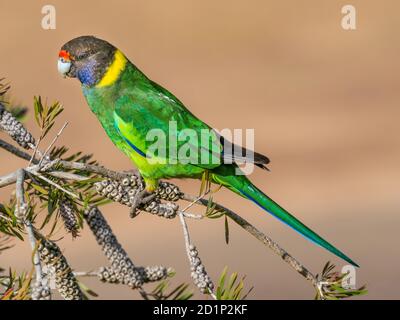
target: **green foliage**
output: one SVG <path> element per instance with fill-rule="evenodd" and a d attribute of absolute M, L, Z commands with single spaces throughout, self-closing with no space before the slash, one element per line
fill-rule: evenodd
<path fill-rule="evenodd" d="M 0 204 L 0 234 L 7 235 L 12 237 L 16 237 L 23 240 L 22 231 L 23 227 L 17 220 L 14 213 L 15 207 L 15 200 L 13 197 L 8 204 Z"/>
<path fill-rule="evenodd" d="M 238 281 L 238 274 L 235 272 L 230 275 L 228 280 L 226 283 L 227 277 L 227 267 L 225 267 L 219 279 L 216 294 L 217 300 L 242 300 L 246 299 L 248 295 L 253 289 L 253 286 L 248 290 L 246 294 L 243 295 L 245 275 Z"/>
<path fill-rule="evenodd" d="M 217 208 L 216 207 L 216 203 L 213 202 L 213 197 L 211 196 L 208 201 L 205 214 L 206 217 L 212 219 L 216 219 L 220 218 L 225 215 L 224 212 L 224 210 Z"/>
<path fill-rule="evenodd" d="M 93 164 L 94 165 L 99 163 L 97 161 L 93 159 L 93 155 L 91 154 L 85 154 L 82 152 L 78 152 L 68 155 L 67 154 L 69 150 L 67 147 L 63 146 L 59 147 L 53 147 L 51 151 L 50 152 L 50 158 L 55 159 L 59 158 L 68 161 L 72 161 L 89 164 Z M 84 175 L 82 171 L 79 171 L 79 174 Z"/>
<path fill-rule="evenodd" d="M 209 192 L 210 188 L 211 188 L 211 184 L 210 180 L 209 171 L 207 170 L 205 170 L 203 174 L 201 179 L 201 183 L 199 192 L 199 196 L 201 196 Z"/>
<path fill-rule="evenodd" d="M 25 300 L 30 298 L 30 284 L 32 279 L 32 275 L 33 271 L 28 274 L 24 273 L 20 275 L 10 269 L 6 274 L 5 270 L 0 268 L 0 300 Z M 12 247 L 9 245 L 10 241 L 9 237 L 5 236 L 0 233 L 0 253 Z"/>
<path fill-rule="evenodd" d="M 230 235 L 229 229 L 229 225 L 227 216 L 225 215 L 224 221 L 225 239 L 226 244 L 229 244 L 229 233 Z"/>
<path fill-rule="evenodd" d="M 225 240 L 226 244 L 229 244 L 230 234 L 229 228 L 228 217 L 225 213 L 223 209 L 217 208 L 216 209 L 216 205 L 213 201 L 212 195 L 208 201 L 206 209 L 205 216 L 206 217 L 210 219 L 217 219 L 223 217 L 224 217 L 224 224 Z"/>
<path fill-rule="evenodd" d="M 0 274 L 0 300 L 26 300 L 30 299 L 30 286 L 32 279 L 33 270 L 28 274 L 24 273 L 20 275 L 10 269 L 7 274 Z"/>
<path fill-rule="evenodd" d="M 85 301 L 91 299 L 88 297 L 95 297 L 95 298 L 99 296 L 98 294 L 86 285 L 81 281 L 78 280 L 78 283 L 83 295 Z"/>
<path fill-rule="evenodd" d="M 164 280 L 159 283 L 150 293 L 146 293 L 147 299 L 151 298 L 155 300 L 189 300 L 193 296 L 193 292 L 189 289 L 189 285 L 184 283 L 181 284 L 169 291 L 168 291 L 170 284 L 169 280 Z"/>
<path fill-rule="evenodd" d="M 41 131 L 40 139 L 44 138 L 53 126 L 55 122 L 56 118 L 63 110 L 62 105 L 57 101 L 50 105 L 42 102 L 42 98 L 39 96 L 34 98 L 34 109 L 35 119 Z"/>
<path fill-rule="evenodd" d="M 104 178 L 96 174 L 83 170 L 75 170 L 61 169 L 65 172 L 68 172 L 82 176 L 88 179 L 78 181 L 70 182 L 71 191 L 77 192 L 81 199 L 90 198 L 90 203 L 95 204 L 96 202 L 105 199 L 103 197 L 99 197 L 96 192 L 93 191 L 93 184 L 104 179 Z M 68 148 L 64 146 L 60 147 L 54 147 L 50 152 L 50 159 L 59 159 L 72 162 L 77 162 L 86 164 L 91 165 L 98 165 L 97 161 L 93 159 L 93 154 L 85 154 L 81 152 L 78 152 L 68 155 Z M 53 170 L 56 170 L 60 168 L 56 165 Z"/>
<path fill-rule="evenodd" d="M 4 269 L 0 268 L 0 300 L 25 300 L 30 298 L 30 285 L 32 277 L 32 271 L 29 275 L 24 273 L 20 275 L 10 269 L 6 274 Z M 4 251 L 13 247 L 10 245 L 11 239 L 10 237 L 0 233 L 0 254 Z"/>
<path fill-rule="evenodd" d="M 10 102 L 10 98 L 8 93 L 10 88 L 10 84 L 8 83 L 4 83 L 5 78 L 0 78 L 0 103 L 2 103 L 11 114 L 19 121 L 23 121 L 27 112 L 28 109 L 26 107 L 16 104 Z"/>
<path fill-rule="evenodd" d="M 366 286 L 364 285 L 357 289 L 351 289 L 343 287 L 343 279 L 349 274 L 340 274 L 334 270 L 336 266 L 328 261 L 325 265 L 320 276 L 317 274 L 317 279 L 319 279 L 320 288 L 317 292 L 315 298 L 317 300 L 336 300 L 348 298 L 367 294 Z"/>
<path fill-rule="evenodd" d="M 32 175 L 27 185 L 26 190 L 29 197 L 36 200 L 37 204 L 37 214 L 45 213 L 44 218 L 39 228 L 41 230 L 50 223 L 52 223 L 51 229 L 52 233 L 56 228 L 57 223 L 59 220 L 59 213 L 58 209 L 60 201 L 65 200 L 69 200 L 73 206 L 79 224 L 82 229 L 83 222 L 83 214 L 89 205 L 99 205 L 110 202 L 108 200 L 104 202 L 104 198 L 99 196 L 93 189 L 93 183 L 102 180 L 103 178 L 95 174 L 82 170 L 70 170 L 62 169 L 65 172 L 76 174 L 88 178 L 84 180 L 72 182 L 62 178 L 55 177 L 46 173 L 42 173 L 46 178 L 72 193 L 77 195 L 77 199 L 72 197 L 53 185 Z M 50 158 L 83 163 L 88 164 L 98 164 L 92 159 L 92 155 L 83 154 L 82 152 L 68 154 L 68 148 L 64 147 L 54 147 L 50 152 Z M 58 165 L 55 165 L 53 169 L 56 171 L 61 169 Z M 32 218 L 36 219 L 36 215 Z"/>
<path fill-rule="evenodd" d="M 19 121 L 24 121 L 25 119 L 25 117 L 29 109 L 23 106 L 15 105 L 13 105 L 9 108 L 8 109 L 15 118 Z"/>

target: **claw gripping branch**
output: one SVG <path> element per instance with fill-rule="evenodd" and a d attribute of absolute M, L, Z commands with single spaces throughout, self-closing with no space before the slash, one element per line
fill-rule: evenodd
<path fill-rule="evenodd" d="M 135 196 L 144 189 L 144 185 L 140 177 L 133 175 L 128 178 L 125 178 L 121 180 L 116 180 L 106 179 L 95 184 L 96 189 L 99 194 L 112 200 L 131 207 L 135 200 Z M 141 205 L 140 209 L 153 214 L 166 218 L 173 218 L 176 216 L 178 209 L 178 205 L 170 201 L 176 201 L 181 198 L 181 193 L 178 187 L 168 182 L 161 182 L 155 192 L 156 196 L 153 200 L 145 204 Z M 161 200 L 169 201 L 166 203 L 162 203 Z"/>

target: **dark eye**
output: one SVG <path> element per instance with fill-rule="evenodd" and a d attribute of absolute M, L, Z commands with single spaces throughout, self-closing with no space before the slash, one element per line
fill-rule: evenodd
<path fill-rule="evenodd" d="M 90 56 L 90 52 L 89 51 L 87 52 L 83 52 L 79 54 L 76 58 L 78 59 L 76 60 L 81 60 L 86 58 Z"/>

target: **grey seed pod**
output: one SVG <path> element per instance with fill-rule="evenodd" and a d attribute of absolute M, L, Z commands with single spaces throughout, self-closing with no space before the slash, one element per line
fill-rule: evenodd
<path fill-rule="evenodd" d="M 0 129 L 4 130 L 15 141 L 22 147 L 26 149 L 30 148 L 30 145 L 35 145 L 35 140 L 33 137 L 23 126 L 10 112 L 6 110 L 4 106 L 0 102 Z"/>
<path fill-rule="evenodd" d="M 47 285 L 47 281 L 36 281 L 31 287 L 31 299 L 34 300 L 51 300 L 51 292 L 49 286 Z"/>
<path fill-rule="evenodd" d="M 101 247 L 113 268 L 114 269 L 106 268 L 106 271 L 110 274 L 118 275 L 115 270 L 119 269 L 120 273 L 124 266 L 131 266 L 133 273 L 134 283 L 136 287 L 140 287 L 144 283 L 144 279 L 136 270 L 133 263 L 125 251 L 119 243 L 101 212 L 95 207 L 87 211 L 84 217 L 88 224 L 91 230 L 95 236 L 98 243 Z M 100 278 L 107 281 L 105 276 L 101 276 Z M 122 284 L 127 284 L 125 280 Z"/>
<path fill-rule="evenodd" d="M 202 293 L 206 294 L 212 292 L 214 288 L 214 285 L 211 279 L 207 273 L 203 264 L 199 257 L 197 248 L 192 244 L 188 246 L 189 251 L 191 270 L 192 270 L 191 275 L 193 281 Z"/>
<path fill-rule="evenodd" d="M 120 201 L 122 198 L 121 194 L 117 194 L 119 195 L 114 196 L 113 200 L 116 202 L 120 202 Z"/>
<path fill-rule="evenodd" d="M 58 246 L 53 242 L 40 236 L 40 243 L 38 247 L 38 251 L 42 262 L 44 262 L 50 268 L 52 267 L 54 271 L 55 279 L 56 286 L 61 296 L 66 300 L 83 300 L 83 295 L 80 289 L 77 281 L 66 259 L 61 252 Z"/>
<path fill-rule="evenodd" d="M 106 179 L 95 184 L 96 189 L 98 193 L 112 200 L 128 206 L 132 207 L 135 202 L 135 196 L 143 190 L 144 186 L 140 178 L 135 175 L 133 175 L 128 178 L 125 178 L 119 181 L 119 180 Z M 162 204 L 160 200 L 172 201 L 176 201 L 180 199 L 182 194 L 177 186 L 167 182 L 161 182 L 155 192 L 157 197 L 148 203 L 140 205 L 138 209 L 140 209 L 152 214 L 169 219 L 176 216 L 178 209 L 178 205 L 170 202 Z M 137 216 L 134 212 L 132 217 Z"/>
<path fill-rule="evenodd" d="M 173 184 L 168 182 L 163 181 L 159 183 L 159 187 L 156 189 L 156 193 L 160 195 L 160 198 L 164 200 L 175 201 L 179 200 L 181 198 L 182 194 L 177 186 Z"/>
<path fill-rule="evenodd" d="M 103 184 L 101 183 L 96 183 L 95 186 L 95 188 L 97 192 L 101 192 L 104 188 Z"/>
<path fill-rule="evenodd" d="M 59 208 L 59 212 L 64 224 L 66 230 L 71 233 L 74 238 L 78 235 L 79 231 L 79 225 L 78 221 L 73 204 L 69 200 L 65 199 L 60 201 Z"/>
<path fill-rule="evenodd" d="M 114 188 L 118 188 L 119 184 L 120 185 L 119 181 L 115 180 L 112 180 L 111 183 Z"/>
<path fill-rule="evenodd" d="M 105 189 L 105 191 L 107 194 L 113 191 L 114 190 L 114 186 L 111 184 L 109 184 Z"/>
<path fill-rule="evenodd" d="M 118 241 L 101 212 L 95 207 L 85 212 L 84 218 L 85 218 L 99 245 L 101 245 L 103 251 L 110 263 L 112 267 L 104 267 L 100 268 L 98 275 L 101 281 L 115 284 L 119 283 L 127 285 L 133 288 L 141 287 L 144 283 L 164 279 L 168 276 L 172 269 L 160 266 L 152 267 L 136 267 Z"/>
<path fill-rule="evenodd" d="M 127 195 L 123 195 L 121 199 L 121 203 L 126 205 L 130 205 L 129 202 L 130 204 L 129 197 Z"/>
<path fill-rule="evenodd" d="M 137 193 L 137 189 L 127 189 L 130 191 L 126 192 L 129 197 L 132 197 L 136 195 Z"/>
<path fill-rule="evenodd" d="M 144 282 L 150 282 L 159 281 L 167 278 L 169 273 L 172 271 L 170 268 L 166 268 L 162 266 L 153 266 L 151 267 L 145 267 L 144 270 L 146 281 Z"/>
<path fill-rule="evenodd" d="M 199 258 L 195 257 L 193 257 L 192 262 L 193 269 L 195 270 L 196 266 L 197 267 L 201 264 L 201 260 Z"/>

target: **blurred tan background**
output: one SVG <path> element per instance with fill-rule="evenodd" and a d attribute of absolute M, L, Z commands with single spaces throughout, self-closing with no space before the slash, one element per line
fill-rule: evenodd
<path fill-rule="evenodd" d="M 398 39 L 400 5 L 398 1 L 350 1 L 357 8 L 357 31 L 346 31 L 341 28 L 341 7 L 349 1 L 271 1 L 261 0 L 239 1 L 189 1 L 185 0 L 155 1 L 51 1 L 57 11 L 57 30 L 41 29 L 41 8 L 50 1 L 2 0 L 0 4 L 0 75 L 11 81 L 14 100 L 32 107 L 32 96 L 37 94 L 63 102 L 65 110 L 57 126 L 69 120 L 69 126 L 58 143 L 68 145 L 72 151 L 82 150 L 94 154 L 103 165 L 118 170 L 131 169 L 131 163 L 110 142 L 85 103 L 77 81 L 63 79 L 57 74 L 56 63 L 59 47 L 73 37 L 90 34 L 109 40 L 118 47 L 151 78 L 171 90 L 197 115 L 216 128 L 254 128 L 256 133 L 256 149 L 272 158 L 270 174 L 257 169 L 252 178 L 257 185 L 308 225 L 347 253 L 362 266 L 357 272 L 357 285 L 368 284 L 370 299 L 399 298 L 400 272 L 399 229 L 400 145 L 399 110 L 400 92 L 400 43 Z M 247 276 L 247 284 L 255 286 L 251 299 L 310 299 L 314 294 L 311 286 L 270 251 L 231 222 L 231 241 L 228 246 L 224 244 L 223 222 L 219 221 L 189 221 L 192 236 L 212 277 L 216 280 L 224 266 Z M 136 263 L 140 265 L 162 264 L 174 267 L 177 271 L 175 282 L 190 280 L 179 220 L 167 221 L 144 213 L 132 221 L 125 206 L 110 205 L 104 211 L 120 240 Z M 224 190 L 215 198 L 234 209 L 278 242 L 313 271 L 318 273 L 329 259 L 342 266 L 343 262 L 307 241 L 252 204 Z M 79 239 L 72 241 L 67 236 L 60 244 L 75 270 L 88 270 L 107 264 L 92 236 L 86 230 Z M 0 256 L 1 267 L 15 266 L 21 271 L 31 268 L 28 243 L 15 242 L 17 248 Z M 94 278 L 84 281 L 105 299 L 137 299 L 136 293 L 120 286 L 99 284 Z M 0 150 L 0 175 L 26 164 Z M 179 182 L 185 191 L 196 193 L 199 187 L 198 181 Z M 26 125 L 36 134 L 38 129 L 30 119 Z M 0 190 L 0 200 L 6 200 L 10 191 Z"/>

